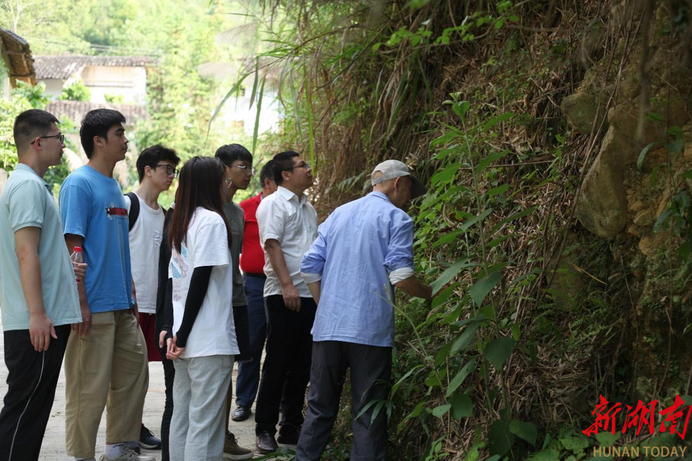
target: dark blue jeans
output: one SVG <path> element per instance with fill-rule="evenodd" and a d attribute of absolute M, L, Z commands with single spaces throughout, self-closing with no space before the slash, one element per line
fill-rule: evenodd
<path fill-rule="evenodd" d="M 389 383 L 391 378 L 392 348 L 372 346 L 336 341 L 313 342 L 312 353 L 311 384 L 308 399 L 308 409 L 296 451 L 296 461 L 319 461 L 327 443 L 339 410 L 339 406 L 346 370 L 350 368 L 351 397 L 353 438 L 350 461 L 382 461 L 386 460 L 387 436 L 387 422 L 385 410 L 381 411 L 376 419 L 371 421 L 375 406 L 371 406 L 361 417 L 355 418 L 368 403 L 374 400 L 387 400 L 389 392 L 389 386 L 383 383 Z"/>
<path fill-rule="evenodd" d="M 257 394 L 260 376 L 260 361 L 265 342 L 267 322 L 266 318 L 263 294 L 265 277 L 260 277 L 253 275 L 243 275 L 243 281 L 247 302 L 250 343 L 251 360 L 239 363 L 236 384 L 236 405 L 250 408 L 253 404 Z"/>

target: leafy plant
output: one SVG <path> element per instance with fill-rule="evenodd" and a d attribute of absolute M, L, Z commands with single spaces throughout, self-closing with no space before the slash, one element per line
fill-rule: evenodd
<path fill-rule="evenodd" d="M 69 84 L 64 87 L 61 93 L 58 98 L 59 100 L 80 101 L 91 101 L 91 93 L 89 88 L 85 85 L 81 79 L 78 79 Z"/>

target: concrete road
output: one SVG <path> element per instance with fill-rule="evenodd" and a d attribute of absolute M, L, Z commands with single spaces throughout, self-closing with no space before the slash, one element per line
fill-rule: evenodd
<path fill-rule="evenodd" d="M 45 461 L 74 460 L 65 454 L 65 386 L 64 373 L 61 373 L 57 388 L 55 400 L 47 427 L 42 447 L 40 459 Z M 163 368 L 160 362 L 149 363 L 150 378 L 149 387 L 145 402 L 143 423 L 158 436 L 160 435 L 160 427 L 165 398 L 165 392 Z M 240 423 L 231 421 L 230 428 L 238 439 L 241 446 L 255 450 L 254 419 L 254 407 L 253 416 L 249 419 Z M 0 397 L 4 397 L 7 390 L 7 370 L 4 360 L 4 352 L 3 335 L 0 335 L 0 358 L 2 358 L 0 366 Z M 105 434 L 105 410 L 99 428 L 96 450 L 96 460 L 104 453 Z M 161 452 L 145 450 L 144 452 L 154 455 L 159 461 Z M 233 381 L 235 384 L 237 373 L 237 364 L 233 372 Z M 255 457 L 260 455 L 255 451 Z"/>

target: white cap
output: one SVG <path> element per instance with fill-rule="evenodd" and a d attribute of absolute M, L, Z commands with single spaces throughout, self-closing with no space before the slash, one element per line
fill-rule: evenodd
<path fill-rule="evenodd" d="M 419 197 L 423 195 L 427 192 L 427 188 L 414 176 L 411 173 L 408 167 L 403 162 L 396 160 L 386 160 L 376 166 L 371 175 L 371 184 L 375 185 L 385 181 L 404 176 L 408 176 L 412 179 L 411 194 L 411 199 Z M 376 171 L 382 173 L 379 177 L 375 178 Z"/>

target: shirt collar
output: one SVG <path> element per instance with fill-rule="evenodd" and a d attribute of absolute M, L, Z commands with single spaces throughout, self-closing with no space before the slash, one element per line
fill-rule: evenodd
<path fill-rule="evenodd" d="M 367 195 L 370 196 L 377 197 L 386 201 L 387 202 L 391 203 L 390 199 L 383 193 L 378 191 L 372 191 L 374 192 L 371 192 Z"/>
<path fill-rule="evenodd" d="M 282 197 L 288 201 L 295 200 L 299 205 L 303 205 L 307 201 L 307 197 L 304 193 L 299 197 L 294 193 L 286 188 L 282 186 L 278 186 L 278 190 L 274 193 L 279 193 Z"/>
<path fill-rule="evenodd" d="M 53 195 L 52 191 L 50 187 L 43 178 L 36 173 L 32 168 L 27 165 L 22 163 L 18 163 L 15 167 L 15 170 L 21 170 L 27 172 L 29 172 L 39 178 L 50 194 L 51 195 Z"/>

